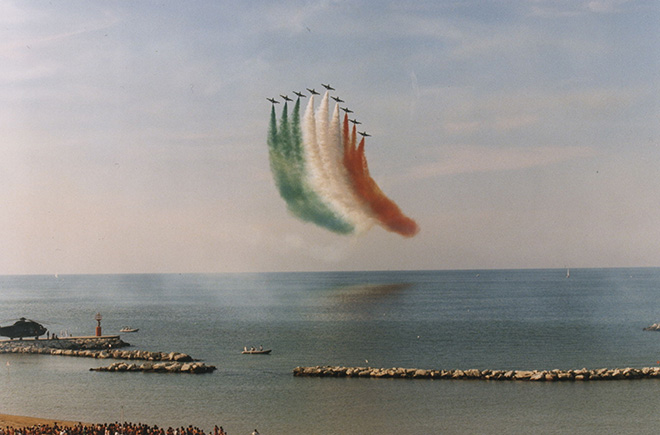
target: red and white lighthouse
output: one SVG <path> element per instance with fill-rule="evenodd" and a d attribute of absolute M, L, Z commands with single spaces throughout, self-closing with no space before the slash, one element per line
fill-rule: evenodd
<path fill-rule="evenodd" d="M 97 312 L 94 318 L 97 322 L 96 331 L 95 335 L 98 337 L 102 336 L 102 330 L 101 326 L 102 314 L 101 316 L 100 312 Z"/>

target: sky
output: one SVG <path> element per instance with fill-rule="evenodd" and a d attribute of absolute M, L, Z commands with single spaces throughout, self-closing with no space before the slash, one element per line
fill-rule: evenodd
<path fill-rule="evenodd" d="M 654 0 L 384 1 L 59 1 L 1 0 L 0 13 L 0 274 L 137 273 L 206 273 L 288 271 L 618 267 L 660 267 L 660 4 Z M 291 216 L 276 189 L 269 167 L 267 137 L 271 104 L 265 99 L 329 82 L 371 135 L 365 148 L 371 175 L 386 195 L 419 224 L 420 233 L 408 239 L 377 226 L 360 236 L 338 235 Z"/>

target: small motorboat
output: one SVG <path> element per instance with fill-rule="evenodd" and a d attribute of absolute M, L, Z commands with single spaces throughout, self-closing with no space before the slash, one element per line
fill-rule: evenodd
<path fill-rule="evenodd" d="M 240 353 L 245 354 L 271 354 L 269 353 L 273 350 L 271 349 L 266 349 L 268 350 L 260 349 L 253 349 L 255 348 L 250 349 L 244 348 L 244 350 Z"/>
<path fill-rule="evenodd" d="M 121 329 L 120 328 L 120 332 L 128 333 L 137 332 L 139 331 L 139 328 L 131 328 L 127 326 L 126 326 Z"/>

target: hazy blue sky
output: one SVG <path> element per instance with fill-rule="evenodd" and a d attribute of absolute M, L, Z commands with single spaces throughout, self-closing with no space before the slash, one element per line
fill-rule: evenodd
<path fill-rule="evenodd" d="M 660 5 L 656 0 L 384 1 L 2 1 L 0 8 L 0 273 L 231 272 L 235 271 L 660 266 Z M 266 142 L 270 105 L 264 98 L 320 85 L 330 82 L 370 133 L 367 152 L 372 176 L 388 196 L 420 224 L 421 232 L 410 240 L 376 227 L 361 237 L 339 236 L 290 216 L 271 179 Z"/>

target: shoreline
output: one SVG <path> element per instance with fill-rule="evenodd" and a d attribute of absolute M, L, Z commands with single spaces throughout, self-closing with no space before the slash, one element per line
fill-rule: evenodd
<path fill-rule="evenodd" d="M 64 426 L 71 427 L 81 423 L 84 425 L 89 423 L 78 421 L 73 421 L 26 416 L 13 415 L 9 414 L 0 414 L 0 428 L 3 428 L 7 426 L 20 427 L 26 427 L 38 425 L 48 425 L 52 426 L 56 423 L 60 426 Z"/>

